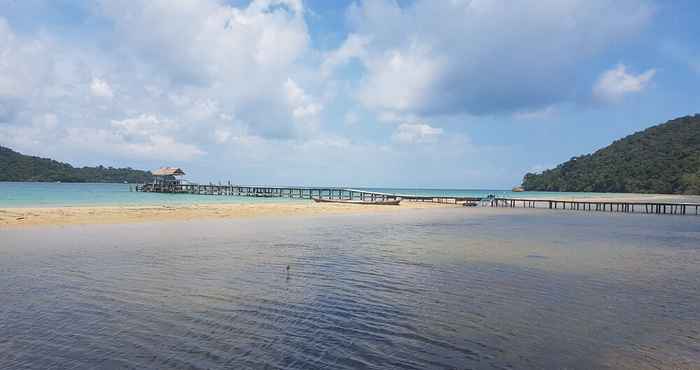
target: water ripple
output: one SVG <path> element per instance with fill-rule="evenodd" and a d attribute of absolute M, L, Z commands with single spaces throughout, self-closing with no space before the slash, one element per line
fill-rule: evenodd
<path fill-rule="evenodd" d="M 691 225 L 677 225 L 687 219 L 648 224 L 649 218 L 591 217 L 587 221 L 493 216 L 475 219 L 454 212 L 370 218 L 344 217 L 291 221 L 221 221 L 189 225 L 189 230 L 171 226 L 113 226 L 57 229 L 40 236 L 23 231 L 1 235 L 11 247 L 0 254 L 0 369 L 54 368 L 169 369 L 251 368 L 320 369 L 404 369 L 671 368 L 700 363 L 700 236 Z M 103 242 L 110 235 L 127 235 L 116 244 Z"/>

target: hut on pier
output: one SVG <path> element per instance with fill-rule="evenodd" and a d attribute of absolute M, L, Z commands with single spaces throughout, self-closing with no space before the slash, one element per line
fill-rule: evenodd
<path fill-rule="evenodd" d="M 180 181 L 177 177 L 185 175 L 184 171 L 180 168 L 166 167 L 161 168 L 151 172 L 154 177 L 154 184 L 157 185 L 169 187 L 179 185 Z"/>

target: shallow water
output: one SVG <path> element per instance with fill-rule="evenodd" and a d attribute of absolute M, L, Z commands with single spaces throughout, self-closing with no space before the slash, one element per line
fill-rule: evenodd
<path fill-rule="evenodd" d="M 29 182 L 0 182 L 0 207 L 47 207 L 70 206 L 104 206 L 127 205 L 159 205 L 164 204 L 173 205 L 235 203 L 243 203 L 298 202 L 299 200 L 284 198 L 271 198 L 182 194 L 152 193 L 137 192 L 133 191 L 135 185 L 131 184 L 97 183 L 51 183 Z"/>
<path fill-rule="evenodd" d="M 102 206 L 125 205 L 154 205 L 167 204 L 171 205 L 221 203 L 243 203 L 298 202 L 303 200 L 284 198 L 245 197 L 239 196 L 219 196 L 184 194 L 146 193 L 132 191 L 135 185 L 125 184 L 95 183 L 50 183 L 28 182 L 0 182 L 0 207 L 45 207 L 68 206 Z M 645 195 L 633 194 L 547 192 L 516 192 L 501 190 L 433 189 L 370 188 L 363 188 L 366 190 L 396 194 L 428 196 L 465 197 L 485 197 L 492 194 L 502 197 L 564 199 L 594 197 L 612 197 L 617 198 L 632 197 L 639 198 Z M 671 196 L 672 201 L 700 202 L 700 196 L 689 196 L 682 198 Z"/>
<path fill-rule="evenodd" d="M 487 369 L 698 368 L 700 357 L 700 223 L 693 217 L 575 213 L 562 211 L 440 209 L 367 216 L 356 215 L 125 225 L 105 225 L 0 231 L 0 369 L 74 368 L 148 369 L 269 368 L 310 369 L 464 368 Z"/>

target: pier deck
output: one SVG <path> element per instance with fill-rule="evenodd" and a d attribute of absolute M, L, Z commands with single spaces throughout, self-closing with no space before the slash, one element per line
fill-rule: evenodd
<path fill-rule="evenodd" d="M 142 192 L 175 193 L 229 196 L 236 196 L 280 198 L 311 199 L 315 197 L 327 199 L 372 201 L 394 200 L 400 198 L 405 201 L 414 202 L 425 202 L 449 204 L 478 205 L 492 207 L 529 208 L 608 212 L 658 214 L 683 215 L 700 215 L 700 203 L 639 202 L 570 200 L 547 199 L 505 198 L 499 197 L 493 198 L 441 196 L 430 196 L 406 194 L 385 193 L 359 189 L 332 187 L 289 187 L 223 184 L 184 184 L 180 183 L 170 184 L 151 183 L 137 185 L 135 190 Z"/>
<path fill-rule="evenodd" d="M 682 215 L 700 215 L 700 203 L 681 203 L 659 202 L 637 202 L 603 201 L 569 200 L 539 199 L 505 198 L 494 198 L 490 200 L 490 206 L 495 207 L 524 208 L 539 208 L 569 210 L 629 213 L 663 214 Z"/>

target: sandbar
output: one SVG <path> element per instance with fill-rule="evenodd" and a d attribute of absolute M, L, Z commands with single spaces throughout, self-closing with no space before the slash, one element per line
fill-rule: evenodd
<path fill-rule="evenodd" d="M 83 206 L 0 208 L 0 229 L 20 227 L 100 224 L 110 224 L 208 219 L 225 218 L 248 218 L 252 217 L 305 215 L 310 216 L 330 214 L 370 213 L 400 212 L 421 209 L 431 209 L 449 207 L 456 207 L 460 205 L 413 202 L 404 202 L 398 206 L 361 205 L 305 202 L 282 203 L 211 204 L 128 206 Z"/>

